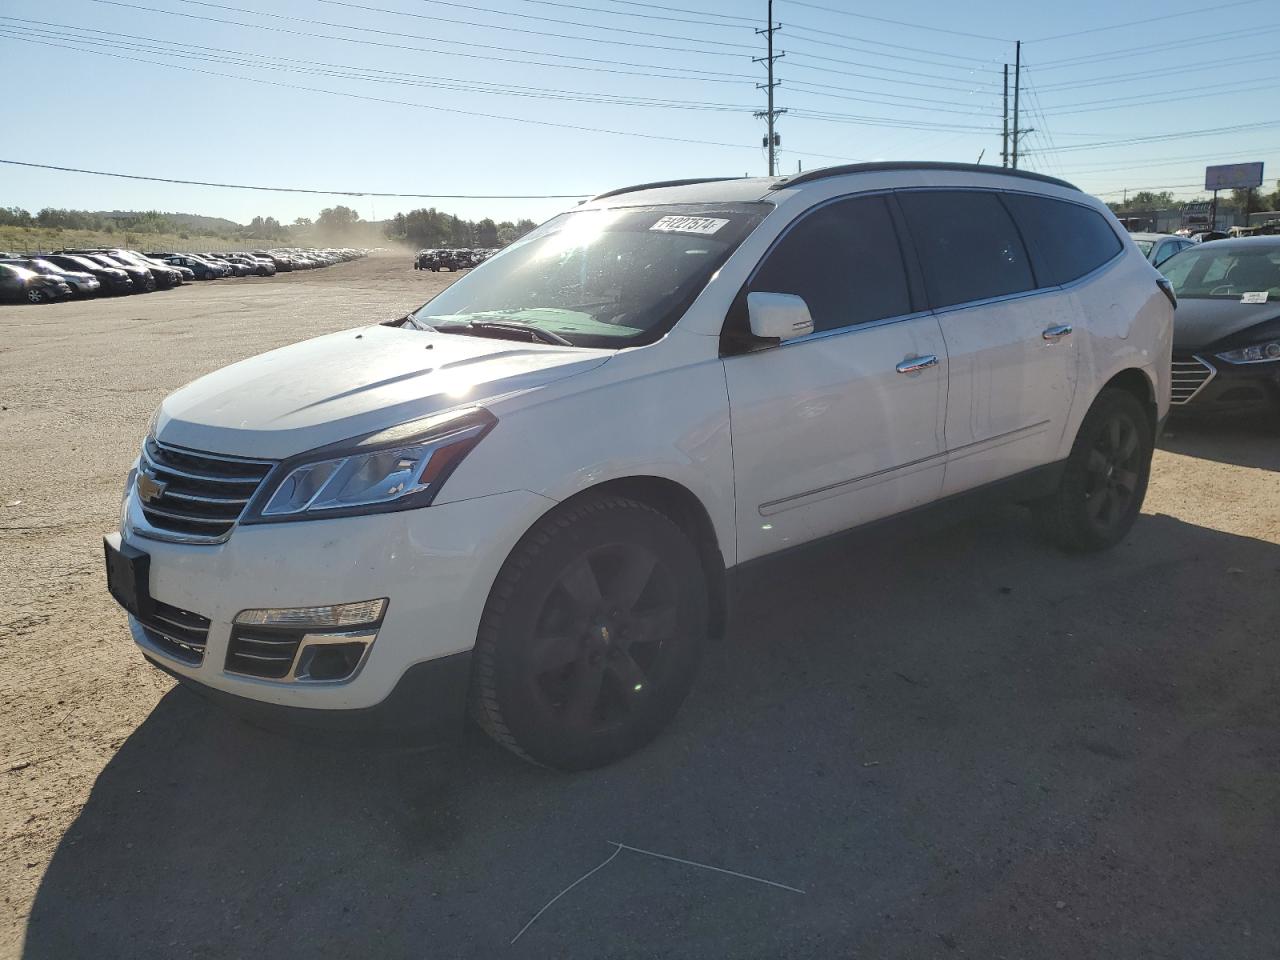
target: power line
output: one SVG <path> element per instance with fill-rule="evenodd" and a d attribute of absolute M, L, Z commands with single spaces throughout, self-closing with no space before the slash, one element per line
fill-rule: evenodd
<path fill-rule="evenodd" d="M 231 189 L 340 196 L 421 199 L 578 199 L 595 195 L 595 191 L 573 194 L 506 195 L 447 194 L 382 192 L 365 190 L 332 190 L 211 182 L 103 171 L 6 159 L 0 159 L 0 163 L 23 167 L 142 181 Z"/>
<path fill-rule="evenodd" d="M 1040 67 L 1041 71 L 1061 69 L 1065 67 L 1082 66 L 1133 56 L 1138 56 L 1184 48 L 1189 46 L 1198 48 L 1211 44 L 1246 38 L 1275 32 L 1280 29 L 1280 25 L 1263 25 L 1242 30 L 1238 30 L 1154 44 L 1148 44 L 1045 62 Z"/>
<path fill-rule="evenodd" d="M 788 0 L 792 5 L 805 7 L 835 14 L 905 27 L 976 39 L 1007 43 L 1014 42 L 1009 39 L 936 27 L 918 23 L 913 23 L 844 10 L 801 0 Z"/>
<path fill-rule="evenodd" d="M 1166 97 L 1153 96 L 1149 94 L 1115 99 L 1107 99 L 1068 104 L 1053 108 L 1058 115 L 1069 115 L 1160 104 L 1171 103 L 1217 96 L 1274 89 L 1274 84 L 1280 77 L 1272 77 L 1259 84 L 1251 86 L 1241 86 L 1239 81 L 1207 85 L 1210 89 L 1200 88 L 1200 92 L 1190 93 Z"/>
<path fill-rule="evenodd" d="M 939 63 L 935 60 L 924 59 L 897 54 L 880 53 L 876 51 L 858 50 L 865 56 L 873 56 L 902 62 L 917 63 L 972 73 L 973 68 L 943 63 Z M 797 50 L 794 45 L 789 45 L 789 52 L 810 59 L 826 62 L 846 64 L 852 62 L 845 58 L 834 58 L 819 54 L 808 53 L 801 48 Z M 994 81 L 985 81 L 971 80 L 981 85 L 995 87 Z M 954 82 L 959 82 L 958 77 Z M 903 73 L 911 73 L 904 70 Z"/>
<path fill-rule="evenodd" d="M 945 57 L 988 65 L 992 63 L 991 58 L 980 58 L 882 41 L 823 29 L 818 29 L 799 24 L 789 23 L 786 28 L 790 34 L 801 33 L 815 34 L 821 37 L 833 37 L 897 49 L 926 54 L 936 57 Z M 848 49 L 859 49 L 828 41 L 806 38 L 808 42 Z"/>
<path fill-rule="evenodd" d="M 152 7 L 118 0 L 90 0 L 90 2 L 207 22 L 219 23 L 290 35 L 339 41 L 473 59 L 620 74 L 708 82 L 731 83 L 754 79 L 748 75 L 649 63 L 637 63 L 613 59 L 591 58 L 529 50 L 463 41 L 446 41 L 452 44 L 529 56 L 580 61 L 576 64 L 548 63 L 460 52 L 452 50 L 373 41 L 311 32 Z M 432 37 L 393 31 L 293 17 L 293 21 L 400 38 L 404 37 L 435 42 L 445 42 Z M 218 6 L 223 9 L 259 15 L 253 10 L 207 3 L 202 6 Z M 645 73 L 616 69 L 620 66 L 638 68 Z M 178 2 L 198 2 L 198 0 L 178 0 Z M 660 71 L 679 71 L 683 73 L 664 73 Z M 581 62 L 594 66 L 580 66 Z"/>
<path fill-rule="evenodd" d="M 1157 16 L 1103 26 L 1045 37 L 1037 38 L 1029 42 L 1041 43 L 1139 25 L 1194 15 L 1203 17 L 1206 9 L 1202 6 L 1195 9 L 1172 13 L 1164 12 Z M 1234 7 L 1258 3 L 1263 0 L 1235 0 L 1235 2 L 1221 3 L 1215 4 L 1213 8 L 1214 13 Z"/>
<path fill-rule="evenodd" d="M 1262 121 L 1253 123 L 1199 130 L 1095 142 L 1057 148 L 1057 153 L 1116 146 L 1159 142 L 1208 136 L 1215 136 L 1230 133 L 1236 133 L 1280 126 L 1280 121 Z"/>
<path fill-rule="evenodd" d="M 641 2 L 637 0 L 604 0 L 615 4 L 683 13 L 695 14 L 729 20 L 742 21 L 753 25 L 758 21 L 753 18 L 738 15 L 726 14 L 703 10 L 695 10 L 686 8 L 667 6 L 657 4 Z"/>
<path fill-rule="evenodd" d="M 684 52 L 700 52 L 695 48 L 675 48 L 601 38 L 592 38 L 566 35 L 531 29 L 447 18 L 433 15 L 373 6 L 341 0 L 315 0 L 329 5 L 438 22 L 562 39 L 579 40 Z M 555 23 L 591 29 L 612 31 L 655 38 L 689 41 L 690 37 L 655 33 L 645 30 L 589 24 L 580 22 L 500 10 L 473 4 L 454 3 L 449 0 L 420 0 L 424 2 L 449 7 L 537 20 L 544 23 Z M 753 45 L 714 40 L 700 40 L 697 42 L 737 48 L 741 50 L 751 51 L 756 49 Z M 708 54 L 740 56 L 714 51 L 701 51 Z"/>
<path fill-rule="evenodd" d="M 558 8 L 574 9 L 603 15 L 616 16 L 624 16 L 678 23 L 694 24 L 713 27 L 750 28 L 751 23 L 719 23 L 712 21 L 697 19 L 676 18 L 668 16 L 624 11 L 612 11 L 583 5 L 564 2 L 560 0 L 523 0 L 523 2 Z M 706 16 L 725 16 L 706 12 Z"/>
<path fill-rule="evenodd" d="M 207 70 L 200 68 L 133 57 L 38 40 L 21 40 L 100 56 L 224 78 L 357 100 L 402 106 L 460 115 L 584 132 L 623 136 L 649 140 L 742 149 L 744 144 L 667 136 L 630 130 L 619 130 L 469 110 L 327 89 Z M 804 152 L 800 155 L 827 159 L 847 161 L 851 158 L 808 152 Z"/>
<path fill-rule="evenodd" d="M 512 87 L 487 82 L 383 70 L 377 68 L 288 57 L 270 57 L 227 48 L 211 47 L 42 21 L 0 16 L 0 20 L 13 20 L 18 26 L 0 23 L 0 29 L 27 33 L 88 44 L 216 62 L 240 64 L 262 69 L 286 69 L 290 71 L 380 82 L 507 96 L 527 97 L 576 102 L 597 102 L 615 105 L 657 107 L 668 109 L 744 112 L 752 109 L 750 105 L 640 97 L 530 86 Z M 40 27 L 55 27 L 79 32 L 79 34 L 47 30 Z M 305 67 L 279 67 L 281 61 Z M 81 36 L 87 32 L 101 36 Z"/>
<path fill-rule="evenodd" d="M 506 26 L 459 19 L 421 14 L 336 0 L 318 0 L 320 2 L 367 11 L 428 20 L 434 22 L 510 32 L 526 35 L 573 41 L 584 41 L 668 52 L 691 53 L 706 56 L 738 57 L 743 54 L 687 47 L 674 47 L 667 45 L 610 39 L 601 37 L 586 37 L 543 31 L 522 27 Z M 268 13 L 198 0 L 179 0 L 179 2 L 227 10 L 259 16 L 273 16 Z M 719 41 L 703 41 L 710 43 L 719 43 L 747 50 L 754 49 L 748 45 L 727 43 Z M 339 26 L 356 30 L 354 26 L 307 20 L 327 26 Z"/>

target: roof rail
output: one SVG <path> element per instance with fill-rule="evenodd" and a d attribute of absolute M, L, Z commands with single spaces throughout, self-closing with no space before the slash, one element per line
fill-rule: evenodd
<path fill-rule="evenodd" d="M 997 166 L 949 162 L 909 161 L 903 162 L 883 161 L 848 164 L 815 169 L 780 179 L 769 186 L 771 190 L 782 189 L 799 184 L 835 176 L 865 172 L 886 171 L 932 170 L 998 174 L 1047 183 L 1079 191 L 1078 187 L 1066 181 L 1039 173 Z"/>
<path fill-rule="evenodd" d="M 741 179 L 741 177 L 705 177 L 703 178 L 695 178 L 649 182 L 620 188 L 605 192 L 591 198 L 591 202 L 602 199 L 644 190 L 668 187 L 674 187 Z"/>

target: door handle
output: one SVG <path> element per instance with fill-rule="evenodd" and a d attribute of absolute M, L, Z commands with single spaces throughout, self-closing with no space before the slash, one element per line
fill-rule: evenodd
<path fill-rule="evenodd" d="M 1045 329 L 1042 333 L 1042 338 L 1051 343 L 1056 342 L 1072 334 L 1073 330 L 1072 326 L 1068 324 L 1062 324 L 1060 325 L 1055 325 Z"/>
<path fill-rule="evenodd" d="M 938 366 L 938 358 L 934 355 L 928 355 L 904 359 L 896 365 L 896 372 L 903 374 L 914 374 L 919 373 L 928 368 Z"/>

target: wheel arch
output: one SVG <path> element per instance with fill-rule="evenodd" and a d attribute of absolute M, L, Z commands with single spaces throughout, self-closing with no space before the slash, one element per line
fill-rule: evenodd
<path fill-rule="evenodd" d="M 693 542 L 704 571 L 713 635 L 721 636 L 726 628 L 728 609 L 727 580 L 724 554 L 708 510 L 701 500 L 686 486 L 669 478 L 650 475 L 639 475 L 616 478 L 585 488 L 557 504 L 557 510 L 586 498 L 601 496 L 620 496 L 646 505 L 664 515 L 684 531 Z"/>
<path fill-rule="evenodd" d="M 1156 386 L 1152 381 L 1149 373 L 1140 368 L 1132 367 L 1120 371 L 1114 375 L 1103 385 L 1103 389 L 1118 389 L 1129 393 L 1135 397 L 1142 405 L 1154 435 L 1158 420 L 1158 410 L 1156 400 Z"/>

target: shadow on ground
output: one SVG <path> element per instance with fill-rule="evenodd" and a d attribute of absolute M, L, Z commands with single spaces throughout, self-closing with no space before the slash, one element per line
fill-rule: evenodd
<path fill-rule="evenodd" d="M 1280 472 L 1280 411 L 1244 416 L 1184 417 L 1171 419 L 1158 445 L 1166 451 L 1220 462 Z"/>
<path fill-rule="evenodd" d="M 25 957 L 552 957 L 1119 956 L 1274 957 L 1280 946 L 1280 654 L 1280 547 L 1160 517 L 1144 516 L 1127 542 L 1105 557 L 1067 558 L 1035 544 L 1014 508 L 910 545 L 854 551 L 827 547 L 753 583 L 729 637 L 709 654 L 701 682 L 671 730 L 648 750 L 612 768 L 570 778 L 524 765 L 475 734 L 447 753 L 337 751 L 265 734 L 228 718 L 181 689 L 167 695 L 103 771 L 43 877 L 26 933 Z M 613 840 L 798 886 L 802 895 L 625 852 L 551 908 L 513 947 L 508 941 L 548 899 L 610 854 Z"/>

